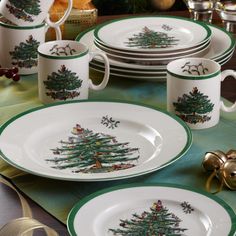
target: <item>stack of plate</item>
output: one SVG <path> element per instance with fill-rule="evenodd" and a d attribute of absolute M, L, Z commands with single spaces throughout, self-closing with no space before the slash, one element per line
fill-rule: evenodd
<path fill-rule="evenodd" d="M 235 44 L 235 40 L 229 33 L 222 29 L 213 26 L 183 18 L 166 16 L 153 16 L 149 17 L 133 17 L 110 21 L 96 27 L 80 34 L 75 40 L 87 44 L 91 51 L 97 50 L 105 52 L 109 58 L 111 69 L 111 74 L 116 76 L 137 79 L 156 80 L 160 81 L 166 79 L 166 65 L 171 61 L 179 58 L 188 57 L 202 57 L 212 59 L 216 61 L 222 65 L 230 59 L 234 51 Z M 90 67 L 94 70 L 104 72 L 104 65 L 101 58 L 96 58 L 91 62 Z"/>

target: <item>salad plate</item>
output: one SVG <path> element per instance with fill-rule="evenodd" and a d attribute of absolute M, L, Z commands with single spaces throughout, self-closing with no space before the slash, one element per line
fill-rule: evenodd
<path fill-rule="evenodd" d="M 197 236 L 201 235 L 214 236 L 233 236 L 236 230 L 235 224 L 236 218 L 235 214 L 231 208 L 221 199 L 211 194 L 191 188 L 188 188 L 180 185 L 168 184 L 131 184 L 111 188 L 99 191 L 83 199 L 72 208 L 67 220 L 67 227 L 71 236 L 121 236 L 130 235 L 134 236 L 147 235 L 174 235 Z"/>
<path fill-rule="evenodd" d="M 210 42 L 211 41 L 210 39 L 208 40 L 196 47 L 192 48 L 179 52 L 180 51 L 175 52 L 163 53 L 147 53 L 141 52 L 143 53 L 135 52 L 135 53 L 127 51 L 125 52 L 123 52 L 119 50 L 112 49 L 101 44 L 95 40 L 94 41 L 94 45 L 101 50 L 105 52 L 107 52 L 111 54 L 121 55 L 131 57 L 151 58 L 156 58 L 171 57 L 183 55 L 188 55 L 189 53 L 193 53 L 198 51 L 202 49 L 207 46 Z"/>
<path fill-rule="evenodd" d="M 114 20 L 104 23 L 96 27 L 94 33 L 95 40 L 104 45 L 110 48 L 122 51 L 153 53 L 160 52 L 168 52 L 187 49 L 199 45 L 208 40 L 211 36 L 211 31 L 207 25 L 202 23 L 185 18 L 168 16 L 143 16 L 139 17 L 131 17 Z"/>
<path fill-rule="evenodd" d="M 156 65 L 165 65 L 169 63 L 170 61 L 181 58 L 186 57 L 200 57 L 206 55 L 206 54 L 209 50 L 210 45 L 210 41 L 207 45 L 195 52 L 190 53 L 186 55 L 177 55 L 173 57 L 152 58 L 144 57 L 133 57 L 118 54 L 114 54 L 109 52 L 104 51 L 108 57 L 117 61 L 119 61 L 133 64 Z"/>
<path fill-rule="evenodd" d="M 209 23 L 208 27 L 212 30 L 211 45 L 209 51 L 204 57 L 207 58 L 215 60 L 220 60 L 234 51 L 235 45 L 235 39 L 225 30 L 216 26 L 210 25 Z M 141 65 L 122 62 L 111 59 L 109 59 L 110 64 L 111 68 L 115 68 L 128 69 L 143 71 L 162 71 L 166 69 L 166 65 Z M 97 50 L 98 50 L 94 44 L 94 30 L 95 28 L 93 27 L 81 33 L 76 37 L 76 41 L 78 41 L 87 45 L 88 45 L 90 51 Z M 93 61 L 94 63 L 102 65 L 103 61 L 99 58 L 95 58 Z"/>
<path fill-rule="evenodd" d="M 166 71 L 161 72 L 141 71 L 128 70 L 128 69 L 111 68 L 110 73 L 110 75 L 118 77 L 131 79 L 138 80 L 153 81 L 162 82 L 166 81 L 166 77 L 167 75 Z M 102 73 L 104 73 L 104 66 L 99 64 L 90 63 L 90 69 Z M 223 65 L 229 61 L 233 55 L 234 52 L 232 52 L 224 58 L 218 61 L 219 60 L 214 60 L 217 62 L 221 65 Z"/>
<path fill-rule="evenodd" d="M 144 75 L 142 74 L 149 75 L 166 75 L 166 69 L 161 70 L 157 71 L 148 71 L 136 70 L 124 68 L 114 67 L 110 68 L 110 71 L 113 72 L 122 72 L 134 74 L 140 74 Z M 95 64 L 92 60 L 92 62 L 90 62 L 90 68 L 94 68 L 96 67 L 102 70 L 103 72 L 104 70 L 104 64 L 96 63 Z"/>
<path fill-rule="evenodd" d="M 124 78 L 135 80 L 155 81 L 162 82 L 166 81 L 166 74 L 156 75 L 137 74 L 123 73 L 121 72 L 111 71 L 110 74 L 112 76 Z M 92 66 L 91 65 L 90 69 L 103 74 L 104 72 L 104 70 L 100 68 Z"/>
<path fill-rule="evenodd" d="M 128 178 L 141 175 L 155 171 L 173 163 L 187 152 L 191 145 L 192 141 L 191 131 L 185 123 L 177 117 L 163 111 L 146 106 L 122 102 L 108 101 L 97 101 L 85 100 L 55 104 L 39 107 L 17 115 L 1 126 L 0 133 L 0 154 L 4 160 L 13 166 L 27 172 L 44 177 L 64 180 L 79 181 L 98 181 Z"/>
<path fill-rule="evenodd" d="M 211 46 L 209 51 L 204 57 L 204 58 L 208 58 L 213 60 L 220 59 L 230 52 L 234 51 L 235 47 L 235 40 L 233 36 L 228 32 L 224 29 L 217 26 L 212 25 L 208 25 L 210 28 L 212 32 L 212 46 Z"/>

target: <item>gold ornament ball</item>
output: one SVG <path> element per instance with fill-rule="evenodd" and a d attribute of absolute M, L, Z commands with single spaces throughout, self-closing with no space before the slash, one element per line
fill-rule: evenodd
<path fill-rule="evenodd" d="M 226 154 L 228 159 L 236 159 L 236 150 L 230 149 L 232 150 L 229 150 Z"/>
<path fill-rule="evenodd" d="M 221 151 L 217 150 L 215 151 L 207 152 L 204 157 L 203 160 L 202 164 L 205 170 L 210 171 L 216 170 L 220 169 L 223 164 L 227 161 L 227 156 Z"/>
<path fill-rule="evenodd" d="M 235 159 L 231 159 L 226 162 L 225 163 L 222 168 L 220 172 L 221 174 L 221 179 L 222 177 L 226 186 L 233 190 L 236 190 L 236 161 Z"/>
<path fill-rule="evenodd" d="M 163 10 L 167 10 L 169 9 L 174 5 L 175 1 L 176 0 L 151 0 L 153 7 L 157 8 L 155 9 Z"/>

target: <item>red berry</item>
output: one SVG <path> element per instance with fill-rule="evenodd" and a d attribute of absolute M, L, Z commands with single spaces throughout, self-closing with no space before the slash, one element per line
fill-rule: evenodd
<path fill-rule="evenodd" d="M 10 79 L 11 78 L 13 77 L 14 73 L 13 74 L 12 70 L 8 69 L 10 70 L 6 71 L 5 76 Z"/>
<path fill-rule="evenodd" d="M 17 74 L 19 70 L 18 69 L 17 67 L 13 67 L 12 70 L 13 73 L 16 74 Z"/>
<path fill-rule="evenodd" d="M 4 75 L 5 73 L 4 69 L 0 69 L 0 77 Z"/>
<path fill-rule="evenodd" d="M 19 81 L 20 79 L 20 78 L 19 74 L 14 74 L 12 77 L 13 80 L 15 81 Z"/>

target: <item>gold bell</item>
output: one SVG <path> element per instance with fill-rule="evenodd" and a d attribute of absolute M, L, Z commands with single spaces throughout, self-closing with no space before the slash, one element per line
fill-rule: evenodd
<path fill-rule="evenodd" d="M 219 175 L 220 178 L 223 179 L 225 185 L 229 188 L 233 190 L 236 190 L 236 159 L 230 159 L 226 161 L 220 170 Z"/>
<path fill-rule="evenodd" d="M 236 159 L 236 150 L 230 149 L 232 150 L 229 150 L 226 154 L 228 159 Z"/>
<path fill-rule="evenodd" d="M 203 160 L 202 164 L 205 170 L 208 171 L 219 170 L 223 164 L 227 161 L 227 157 L 226 154 L 219 150 L 215 150 L 217 151 L 206 152 L 206 153 Z"/>

